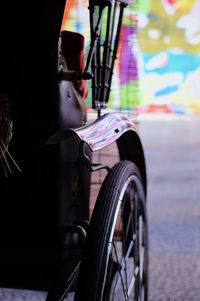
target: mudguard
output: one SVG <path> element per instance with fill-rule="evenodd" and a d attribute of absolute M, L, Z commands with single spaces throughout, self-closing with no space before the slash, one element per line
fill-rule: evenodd
<path fill-rule="evenodd" d="M 64 130 L 59 131 L 48 139 L 47 144 L 51 144 L 58 143 L 68 138 L 73 135 L 76 135 L 79 139 L 87 144 L 93 153 L 94 152 L 100 150 L 114 142 L 117 142 L 120 158 L 122 160 L 129 160 L 133 162 L 137 165 L 140 170 L 141 174 L 144 184 L 146 193 L 147 180 L 146 175 L 146 167 L 144 153 L 141 141 L 137 132 L 136 126 L 127 116 L 123 114 L 112 113 L 108 113 L 103 115 L 94 121 L 83 126 L 78 128 L 71 128 Z"/>

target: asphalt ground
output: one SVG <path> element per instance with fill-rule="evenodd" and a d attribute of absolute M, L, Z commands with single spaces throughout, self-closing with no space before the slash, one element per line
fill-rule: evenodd
<path fill-rule="evenodd" d="M 140 120 L 138 127 L 139 132 L 144 149 L 147 167 L 148 189 L 147 203 L 149 226 L 149 301 L 200 301 L 200 118 L 193 116 L 179 116 L 173 117 L 167 116 L 149 116 Z"/>

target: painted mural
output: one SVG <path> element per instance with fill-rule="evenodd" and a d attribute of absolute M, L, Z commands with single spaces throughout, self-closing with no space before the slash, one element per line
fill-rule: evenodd
<path fill-rule="evenodd" d="M 200 19 L 200 0 L 159 0 L 155 1 L 145 0 L 139 0 L 139 41 L 142 51 L 142 60 L 140 86 L 142 97 L 142 103 L 147 105 L 143 106 L 143 110 L 164 108 L 165 110 L 180 113 L 200 112 Z"/>
<path fill-rule="evenodd" d="M 188 113 L 193 112 L 200 113 L 200 4 L 200 0 L 137 0 L 129 4 L 125 10 L 125 14 L 121 34 L 121 41 L 113 77 L 111 94 L 109 105 L 113 108 L 133 109 L 136 113 L 164 110 L 165 112 Z M 86 54 L 90 43 L 88 4 L 88 0 L 68 0 L 65 11 L 62 28 L 69 30 L 81 32 L 85 36 Z"/>
<path fill-rule="evenodd" d="M 131 3 L 131 1 L 127 8 L 126 8 L 121 32 L 119 49 L 115 66 L 112 83 L 111 93 L 109 103 L 109 107 L 116 108 L 132 109 L 141 102 L 140 97 L 140 91 L 138 83 L 139 83 L 137 63 L 138 42 L 137 38 L 138 34 L 138 19 L 135 4 Z M 86 57 L 89 48 L 90 42 L 89 16 L 88 7 L 88 0 L 67 0 L 67 1 L 63 18 L 62 31 L 63 29 L 80 32 L 85 36 L 85 51 Z M 91 90 L 88 99 L 88 105 L 90 105 L 91 97 Z"/>

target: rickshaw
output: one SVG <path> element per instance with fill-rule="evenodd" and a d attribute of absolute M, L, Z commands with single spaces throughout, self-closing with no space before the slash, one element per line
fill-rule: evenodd
<path fill-rule="evenodd" d="M 1 18 L 0 77 L 0 138 L 1 168 L 0 189 L 1 193 L 0 228 L 0 288 L 31 290 L 45 292 L 45 301 L 70 300 L 78 301 L 135 300 L 148 300 L 148 237 L 146 203 L 147 185 L 144 151 L 134 122 L 124 114 L 119 112 L 102 114 L 109 100 L 113 71 L 118 49 L 123 13 L 129 3 L 122 0 L 89 0 L 89 10 L 91 41 L 87 58 L 83 57 L 84 45 L 84 37 L 79 33 L 60 29 L 66 0 L 50 1 L 46 0 L 27 3 L 8 3 L 0 9 Z M 100 151 L 115 142 L 119 153 L 119 161 L 111 167 L 101 162 L 93 162 L 93 154 Z M 101 186 L 92 213 L 89 208 L 91 188 L 91 174 L 104 169 L 107 174 Z M 88 92 L 86 84 L 92 81 L 92 107 L 97 116 L 92 122 L 88 121 L 86 100 Z M 106 33 L 102 33 L 102 19 L 106 20 Z"/>

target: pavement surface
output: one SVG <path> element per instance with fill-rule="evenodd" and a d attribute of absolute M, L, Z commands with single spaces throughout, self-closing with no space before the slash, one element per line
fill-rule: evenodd
<path fill-rule="evenodd" d="M 200 119 L 195 117 L 190 117 L 185 116 L 178 118 L 172 118 L 142 119 L 138 127 L 145 153 L 147 167 L 148 185 L 148 195 L 147 202 L 149 225 L 149 251 L 150 255 L 149 278 L 149 301 L 200 301 Z"/>

